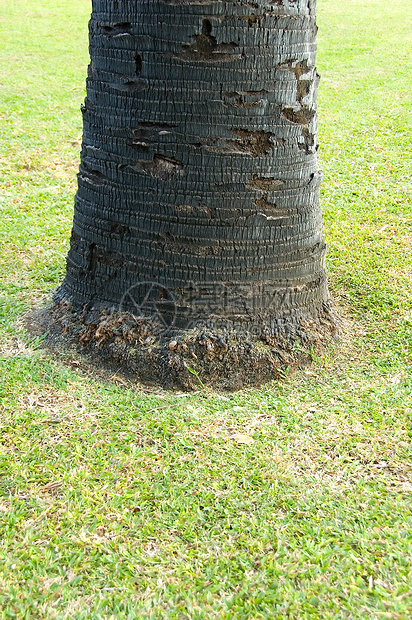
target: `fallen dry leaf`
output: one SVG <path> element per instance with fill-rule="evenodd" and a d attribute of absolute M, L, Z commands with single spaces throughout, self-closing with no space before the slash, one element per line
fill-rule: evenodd
<path fill-rule="evenodd" d="M 248 435 L 242 434 L 238 433 L 240 434 L 236 434 L 232 435 L 232 438 L 236 443 L 250 445 L 254 443 L 254 439 Z"/>
<path fill-rule="evenodd" d="M 45 485 L 40 489 L 43 491 L 48 491 L 52 493 L 58 491 L 62 486 L 62 482 L 58 481 L 52 481 Z"/>
<path fill-rule="evenodd" d="M 126 387 L 128 387 L 128 386 L 127 382 L 120 377 L 116 375 L 113 375 L 111 378 L 112 381 L 116 381 L 120 383 Z"/>

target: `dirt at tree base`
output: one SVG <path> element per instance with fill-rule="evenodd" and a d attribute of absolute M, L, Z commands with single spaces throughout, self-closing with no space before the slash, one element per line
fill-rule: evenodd
<path fill-rule="evenodd" d="M 341 323 L 332 303 L 324 304 L 315 319 L 301 320 L 289 328 L 287 334 L 265 334 L 264 329 L 259 337 L 246 332 L 210 327 L 202 323 L 190 329 L 164 332 L 149 319 L 114 310 L 86 309 L 81 312 L 73 310 L 69 302 L 63 301 L 52 306 L 32 312 L 27 318 L 26 327 L 32 335 L 43 336 L 45 346 L 55 351 L 74 349 L 83 354 L 95 367 L 116 366 L 116 372 L 149 385 L 156 385 L 168 389 L 179 389 L 190 390 L 205 386 L 231 391 L 259 385 L 284 378 L 293 371 L 309 365 L 315 357 L 321 357 L 329 346 L 338 340 L 341 329 Z"/>

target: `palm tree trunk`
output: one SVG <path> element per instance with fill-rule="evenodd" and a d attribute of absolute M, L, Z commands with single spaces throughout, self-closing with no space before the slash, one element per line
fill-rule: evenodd
<path fill-rule="evenodd" d="M 329 302 L 324 260 L 325 252 L 319 197 L 321 174 L 318 169 L 316 97 L 317 93 L 315 0 L 94 0 L 90 26 L 90 63 L 87 84 L 87 97 L 83 108 L 84 132 L 73 229 L 65 279 L 55 298 L 69 300 L 74 307 L 114 307 L 132 311 L 145 306 L 148 292 L 156 297 L 167 324 L 186 329 L 204 321 L 212 327 L 231 327 L 256 334 L 290 334 L 305 321 L 317 321 Z"/>

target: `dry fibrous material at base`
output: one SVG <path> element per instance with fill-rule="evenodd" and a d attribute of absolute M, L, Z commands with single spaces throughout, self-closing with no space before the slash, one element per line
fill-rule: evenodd
<path fill-rule="evenodd" d="M 34 313 L 28 319 L 28 327 L 34 333 L 47 335 L 46 344 L 56 351 L 73 346 L 92 363 L 114 368 L 125 376 L 151 384 L 158 384 L 165 388 L 196 389 L 207 385 L 218 389 L 231 390 L 260 385 L 275 379 L 282 379 L 289 373 L 310 363 L 314 355 L 321 356 L 335 340 L 339 333 L 337 326 L 339 322 L 334 309 L 325 305 L 316 322 L 312 320 L 303 321 L 288 334 L 275 336 L 269 334 L 258 337 L 249 333 L 223 329 L 215 330 L 200 324 L 192 329 L 166 332 L 159 330 L 159 324 L 127 312 L 86 310 L 82 313 L 74 312 L 66 301 L 53 306 Z"/>

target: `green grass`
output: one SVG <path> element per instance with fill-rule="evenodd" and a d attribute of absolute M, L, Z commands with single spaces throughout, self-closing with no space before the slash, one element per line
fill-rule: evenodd
<path fill-rule="evenodd" d="M 25 310 L 47 298 L 62 279 L 72 214 L 86 68 L 89 2 L 56 0 L 50 7 L 37 0 L 18 0 L 0 5 L 0 129 L 1 133 L 0 316 L 1 369 L 0 374 L 0 617 L 30 619 L 171 618 L 295 619 L 410 618 L 412 606 L 412 387 L 411 132 L 411 0 L 386 1 L 318 0 L 319 42 L 321 164 L 324 170 L 323 199 L 331 287 L 349 320 L 350 329 L 340 349 L 284 383 L 224 396 L 200 389 L 198 394 L 182 395 L 124 385 L 120 377 L 95 376 L 76 359 L 58 360 L 42 350 L 39 342 L 27 340 L 20 321 Z M 239 432 L 254 438 L 252 445 L 237 444 L 232 437 Z"/>

